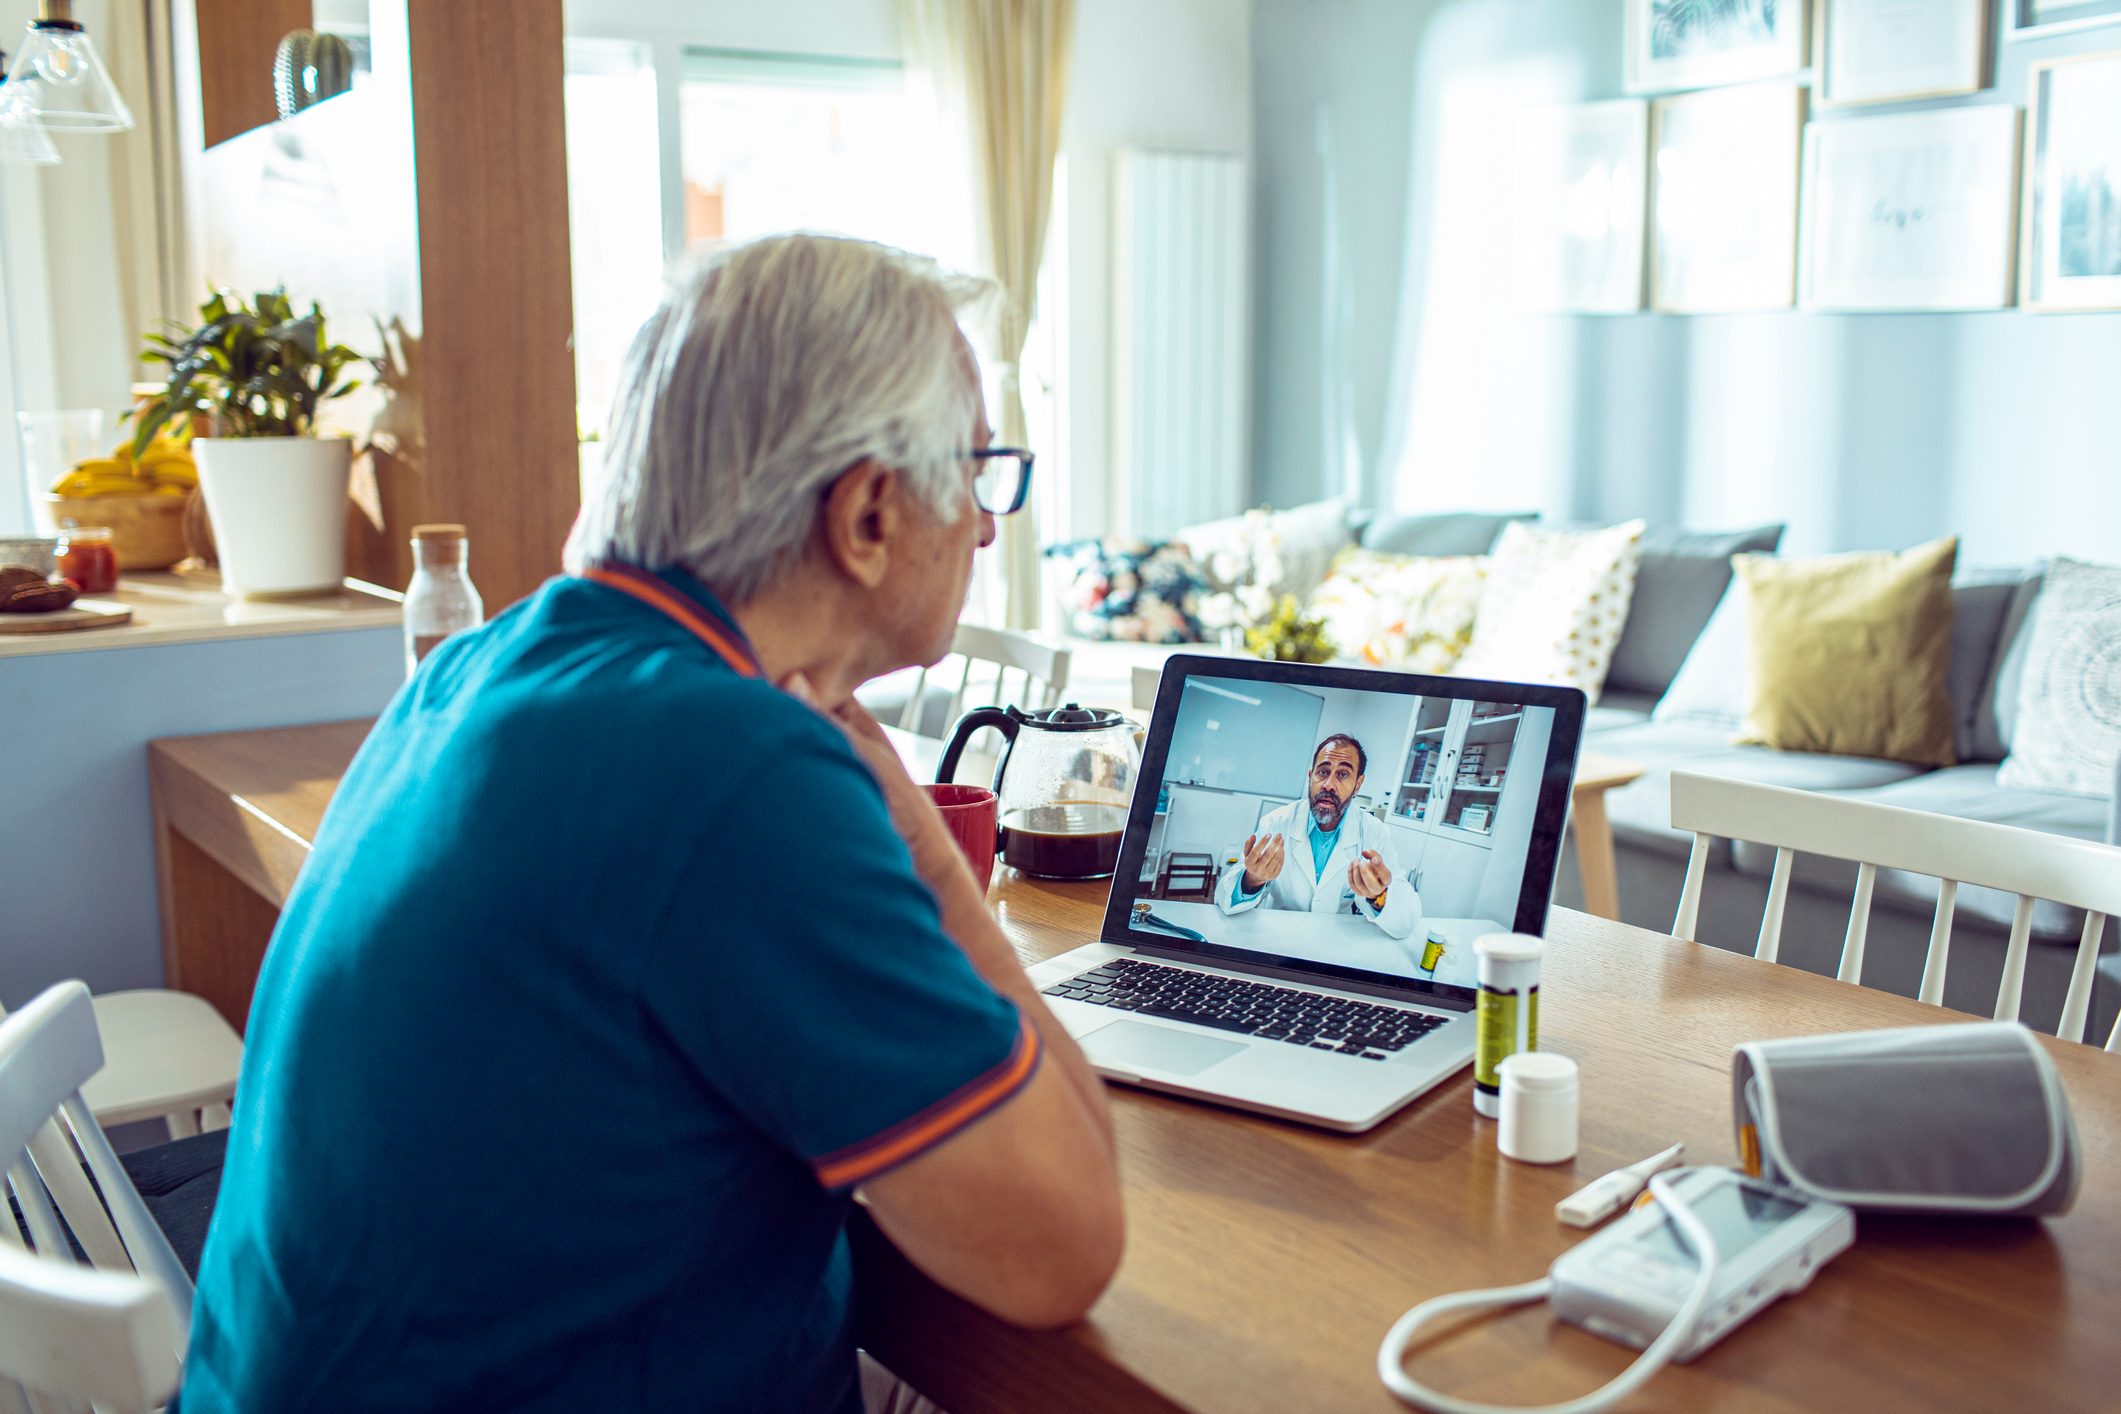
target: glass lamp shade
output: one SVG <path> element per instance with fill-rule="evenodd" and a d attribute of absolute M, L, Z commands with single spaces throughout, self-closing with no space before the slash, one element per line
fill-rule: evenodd
<path fill-rule="evenodd" d="M 59 163 L 60 156 L 49 135 L 35 117 L 9 102 L 10 85 L 0 78 L 0 163 L 42 165 Z"/>
<path fill-rule="evenodd" d="M 9 72 L 5 92 L 10 108 L 25 111 L 46 127 L 64 131 L 111 132 L 132 129 L 135 119 L 113 84 L 91 38 L 77 23 L 61 19 L 38 19 L 29 23 L 28 35 Z"/>

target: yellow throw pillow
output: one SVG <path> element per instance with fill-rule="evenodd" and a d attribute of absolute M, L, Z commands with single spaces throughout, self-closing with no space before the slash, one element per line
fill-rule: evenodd
<path fill-rule="evenodd" d="M 1953 713 L 1947 689 L 1953 622 L 1950 583 L 1957 551 L 1957 538 L 1946 538 L 1902 552 L 1856 553 L 1795 560 L 1743 553 L 1732 558 L 1745 601 L 1749 641 L 1746 715 L 1737 742 L 1786 750 L 1873 757 L 1938 768 L 1955 764 Z"/>

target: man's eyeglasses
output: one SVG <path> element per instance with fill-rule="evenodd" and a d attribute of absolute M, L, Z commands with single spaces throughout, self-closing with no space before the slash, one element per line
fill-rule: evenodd
<path fill-rule="evenodd" d="M 1008 515 L 1021 509 L 1027 498 L 1035 456 L 1028 450 L 1010 447 L 989 447 L 972 451 L 969 455 L 976 465 L 973 489 L 975 500 L 983 511 L 996 516 Z"/>

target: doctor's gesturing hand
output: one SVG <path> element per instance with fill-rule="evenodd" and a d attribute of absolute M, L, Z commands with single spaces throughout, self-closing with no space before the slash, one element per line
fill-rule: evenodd
<path fill-rule="evenodd" d="M 1258 893 L 1281 874 L 1285 853 L 1284 836 L 1277 832 L 1269 835 L 1263 840 L 1258 834 L 1248 836 L 1244 848 L 1244 888 L 1247 893 Z"/>
<path fill-rule="evenodd" d="M 1390 871 L 1379 853 L 1365 848 L 1359 858 L 1350 865 L 1348 873 L 1349 885 L 1356 895 L 1373 903 L 1385 893 L 1391 881 Z"/>

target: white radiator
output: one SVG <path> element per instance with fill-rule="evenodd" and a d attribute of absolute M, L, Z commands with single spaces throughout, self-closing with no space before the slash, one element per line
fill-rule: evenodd
<path fill-rule="evenodd" d="M 1124 518 L 1121 528 L 1144 538 L 1161 538 L 1183 526 L 1241 511 L 1248 490 L 1248 210 L 1243 160 L 1222 154 L 1121 150 L 1115 160 L 1112 318 L 1114 501 Z"/>

